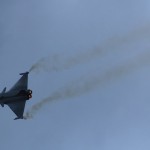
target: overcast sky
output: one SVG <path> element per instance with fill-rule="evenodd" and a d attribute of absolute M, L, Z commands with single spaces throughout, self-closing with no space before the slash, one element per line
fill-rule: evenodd
<path fill-rule="evenodd" d="M 150 96 L 149 92 L 150 86 L 150 41 L 150 21 L 149 0 L 55 0 L 18 0 L 0 0 L 0 66 L 1 70 L 0 77 L 0 87 L 1 91 L 6 85 L 8 91 L 20 77 L 19 73 L 31 69 L 29 76 L 29 88 L 33 90 L 33 98 L 26 103 L 25 114 L 28 112 L 34 117 L 31 119 L 14 121 L 15 116 L 7 106 L 0 109 L 1 127 L 0 141 L 1 149 L 9 149 L 14 150 L 18 149 L 27 150 L 47 150 L 51 149 L 56 150 L 131 150 L 150 150 Z M 38 110 L 33 109 L 36 105 L 40 106 Z"/>

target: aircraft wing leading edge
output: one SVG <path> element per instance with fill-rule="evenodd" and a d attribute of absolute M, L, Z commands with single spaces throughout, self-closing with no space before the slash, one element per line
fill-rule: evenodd
<path fill-rule="evenodd" d="M 14 119 L 23 119 L 23 115 L 26 102 L 27 101 L 18 101 L 16 102 L 15 102 L 7 104 L 14 113 L 16 114 L 17 118 Z"/>
<path fill-rule="evenodd" d="M 28 88 L 28 76 L 29 72 L 27 72 L 19 74 L 23 76 L 17 81 L 17 83 L 9 90 L 12 92 L 17 92 L 21 89 L 22 90 L 27 90 Z"/>

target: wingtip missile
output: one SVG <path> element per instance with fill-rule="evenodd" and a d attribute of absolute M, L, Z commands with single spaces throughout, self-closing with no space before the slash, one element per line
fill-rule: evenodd
<path fill-rule="evenodd" d="M 25 118 L 23 117 L 18 117 L 14 118 L 14 120 L 23 119 Z"/>
<path fill-rule="evenodd" d="M 28 70 L 27 72 L 21 73 L 19 74 L 22 75 L 29 74 Z"/>

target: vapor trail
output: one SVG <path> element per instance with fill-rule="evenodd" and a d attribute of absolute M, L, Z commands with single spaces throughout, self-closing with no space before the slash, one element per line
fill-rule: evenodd
<path fill-rule="evenodd" d="M 66 56 L 62 54 L 58 54 L 52 55 L 48 57 L 43 58 L 39 60 L 34 64 L 33 64 L 29 70 L 30 72 L 51 71 L 59 71 L 71 68 L 77 65 L 88 62 L 93 59 L 97 58 L 101 58 L 109 53 L 113 51 L 117 51 L 117 46 L 118 47 L 124 44 L 128 44 L 139 39 L 147 37 L 150 37 L 150 30 L 149 23 L 148 25 L 140 28 L 133 31 L 128 34 L 121 37 L 114 37 L 107 40 L 101 47 L 90 50 L 88 50 L 85 52 L 80 53 L 74 56 L 66 57 Z M 120 50 L 120 49 L 118 50 L 119 52 Z"/>
<path fill-rule="evenodd" d="M 79 96 L 93 90 L 99 86 L 103 86 L 104 84 L 108 84 L 111 80 L 113 81 L 126 74 L 137 69 L 142 66 L 150 64 L 150 53 L 146 53 L 130 62 L 130 63 L 114 68 L 104 73 L 101 73 L 94 76 L 88 77 L 85 80 L 85 77 L 81 78 L 76 81 L 73 82 L 67 86 L 53 93 L 52 94 L 52 95 L 42 100 L 36 104 L 31 107 L 32 108 L 28 110 L 25 115 L 25 118 L 31 118 L 46 104 L 56 100 L 61 100 L 70 98 L 74 97 Z"/>

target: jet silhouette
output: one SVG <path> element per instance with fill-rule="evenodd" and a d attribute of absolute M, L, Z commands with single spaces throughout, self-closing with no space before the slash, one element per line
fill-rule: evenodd
<path fill-rule="evenodd" d="M 1 94 L 0 92 L 0 103 L 3 108 L 5 106 L 3 105 L 8 105 L 12 111 L 16 114 L 17 117 L 13 120 L 20 119 L 26 119 L 23 116 L 24 111 L 26 102 L 28 100 L 31 98 L 32 98 L 32 90 L 28 89 L 28 76 L 29 72 L 24 72 L 26 73 L 21 73 L 19 74 L 23 76 L 17 81 L 17 82 L 10 90 L 6 92 L 6 86 L 3 90 Z"/>

